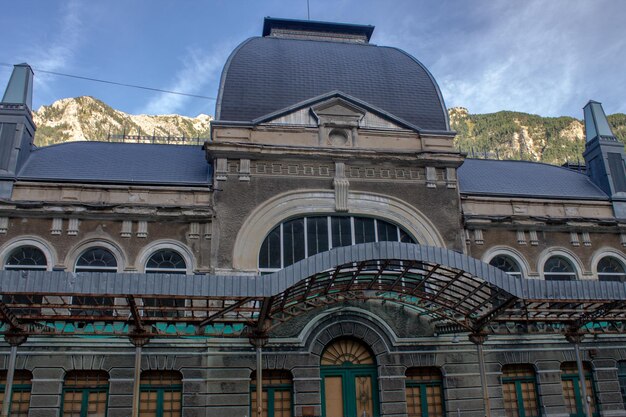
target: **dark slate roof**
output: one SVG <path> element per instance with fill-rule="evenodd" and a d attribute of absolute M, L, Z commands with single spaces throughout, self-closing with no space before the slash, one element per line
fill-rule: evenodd
<path fill-rule="evenodd" d="M 607 200 L 608 196 L 585 175 L 565 168 L 547 164 L 523 161 L 506 161 L 494 160 L 466 159 L 458 171 L 459 186 L 461 194 L 491 195 L 545 198 L 592 199 Z"/>
<path fill-rule="evenodd" d="M 34 149 L 16 178 L 23 180 L 43 180 L 81 182 L 169 185 L 209 185 L 210 169 L 201 146 L 95 142 L 80 141 L 72 142 Z"/>
<path fill-rule="evenodd" d="M 264 37 L 248 39 L 232 53 L 223 70 L 220 89 L 216 106 L 216 119 L 220 121 L 233 121 L 248 122 L 312 98 L 334 91 L 339 91 L 370 104 L 420 129 L 427 130 L 449 130 L 445 105 L 435 81 L 423 65 L 400 49 L 364 44 Z"/>

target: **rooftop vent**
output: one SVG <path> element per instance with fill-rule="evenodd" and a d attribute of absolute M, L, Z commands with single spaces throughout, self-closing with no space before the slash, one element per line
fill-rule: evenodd
<path fill-rule="evenodd" d="M 617 139 L 613 133 L 607 119 L 601 104 L 596 101 L 590 100 L 584 108 L 584 117 L 586 136 L 586 142 L 590 142 L 597 137 L 601 140 L 617 141 Z"/>
<path fill-rule="evenodd" d="M 324 22 L 304 20 L 281 19 L 275 18 L 268 17 L 264 18 L 263 37 L 271 37 L 295 39 L 316 40 L 320 40 L 338 42 L 361 43 L 368 43 L 374 30 L 374 26 Z"/>

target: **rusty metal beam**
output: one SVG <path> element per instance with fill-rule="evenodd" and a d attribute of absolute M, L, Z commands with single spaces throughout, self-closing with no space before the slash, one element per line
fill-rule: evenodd
<path fill-rule="evenodd" d="M 13 313 L 7 306 L 0 298 L 0 314 L 2 317 L 2 321 L 8 322 L 12 328 L 16 329 L 20 329 L 21 325 L 17 318 Z"/>
<path fill-rule="evenodd" d="M 199 327 L 203 327 L 207 325 L 211 322 L 218 318 L 223 316 L 228 313 L 236 309 L 246 303 L 255 299 L 250 297 L 249 297 L 240 300 L 221 310 L 207 317 L 198 324 Z"/>
<path fill-rule="evenodd" d="M 427 281 L 436 271 L 440 266 L 439 264 L 435 264 L 432 268 L 424 277 L 421 281 L 416 284 L 416 286 L 411 293 L 411 295 L 415 295 L 422 286 L 424 286 Z"/>

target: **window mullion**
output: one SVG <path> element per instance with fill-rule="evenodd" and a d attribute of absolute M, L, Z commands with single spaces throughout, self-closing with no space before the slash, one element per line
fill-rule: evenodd
<path fill-rule="evenodd" d="M 304 224 L 304 259 L 308 258 L 309 257 L 308 252 L 308 224 L 307 217 L 305 217 L 303 222 Z"/>
<path fill-rule="evenodd" d="M 283 227 L 283 223 L 281 223 L 280 226 L 280 265 L 281 269 L 284 268 L 284 238 L 283 236 L 284 232 Z"/>
<path fill-rule="evenodd" d="M 350 216 L 350 220 L 351 238 L 351 245 L 355 245 L 356 241 L 355 236 L 355 228 L 354 217 L 352 216 Z"/>
<path fill-rule="evenodd" d="M 421 411 L 422 417 L 429 417 L 428 414 L 427 389 L 426 385 L 422 383 L 423 384 L 419 384 L 420 395 L 420 399 Z"/>
<path fill-rule="evenodd" d="M 514 382 L 517 400 L 517 405 L 518 409 L 519 417 L 525 417 L 525 411 L 523 395 L 522 388 L 522 381 L 520 380 L 515 380 Z"/>
<path fill-rule="evenodd" d="M 328 246 L 329 250 L 333 248 L 332 239 L 332 220 L 331 216 L 328 216 L 327 219 L 328 240 Z"/>

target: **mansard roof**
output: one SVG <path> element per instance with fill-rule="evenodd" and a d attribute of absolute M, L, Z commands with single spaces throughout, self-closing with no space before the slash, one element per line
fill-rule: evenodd
<path fill-rule="evenodd" d="M 526 161 L 466 159 L 458 171 L 458 176 L 460 191 L 463 194 L 498 196 L 510 196 L 534 198 L 581 199 L 607 200 L 608 196 L 599 188 L 584 174 L 565 168 L 547 164 Z"/>
<path fill-rule="evenodd" d="M 20 180 L 95 183 L 144 184 L 161 185 L 188 185 L 193 186 L 210 184 L 210 167 L 200 146 L 122 143 L 79 141 L 38 148 L 32 151 L 27 161 L 16 177 Z"/>
<path fill-rule="evenodd" d="M 338 91 L 374 106 L 422 130 L 449 131 L 449 126 L 445 104 L 435 80 L 421 63 L 405 52 L 395 48 L 382 47 L 371 44 L 271 37 L 255 37 L 245 41 L 231 54 L 223 70 L 216 108 L 216 121 L 228 121 L 249 122 L 253 120 L 312 98 L 334 91 Z"/>

